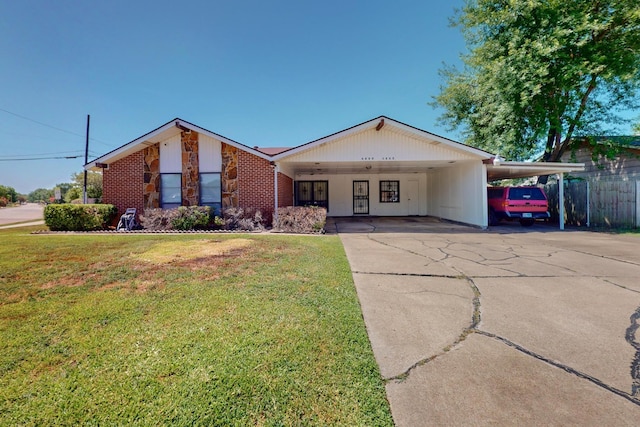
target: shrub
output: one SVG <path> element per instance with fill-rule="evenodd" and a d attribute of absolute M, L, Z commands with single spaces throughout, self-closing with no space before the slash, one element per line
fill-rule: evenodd
<path fill-rule="evenodd" d="M 115 206 L 107 204 L 90 204 L 82 205 L 60 204 L 53 204 L 45 206 L 44 215 L 45 223 L 51 230 L 58 231 L 86 231 L 102 229 L 106 228 L 116 216 L 117 210 Z"/>
<path fill-rule="evenodd" d="M 211 214 L 211 208 L 208 206 L 189 206 L 191 207 L 182 206 L 177 208 L 177 215 L 171 222 L 174 229 L 179 230 L 205 229 L 209 227 L 212 219 Z"/>
<path fill-rule="evenodd" d="M 144 211 L 144 214 L 140 216 L 140 222 L 143 227 L 148 230 L 174 230 L 211 229 L 219 228 L 224 224 L 221 218 L 212 216 L 212 211 L 210 207 L 206 206 L 181 206 L 181 207 L 170 209 L 148 209 Z"/>
<path fill-rule="evenodd" d="M 311 206 L 309 207 L 290 207 L 278 208 L 277 213 L 277 218 L 274 222 L 274 228 L 281 231 L 295 233 L 313 233 L 324 232 L 324 227 L 326 223 L 326 208 Z"/>
<path fill-rule="evenodd" d="M 4 197 L 0 197 L 0 207 L 6 207 L 8 204 L 8 199 Z"/>
<path fill-rule="evenodd" d="M 245 209 L 241 208 L 229 208 L 224 211 L 224 218 L 225 228 L 228 230 L 234 230 L 249 231 L 264 230 L 266 221 L 263 217 L 262 213 L 259 209 L 249 208 Z"/>

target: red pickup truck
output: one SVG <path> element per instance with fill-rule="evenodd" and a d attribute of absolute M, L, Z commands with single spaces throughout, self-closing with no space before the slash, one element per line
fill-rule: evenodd
<path fill-rule="evenodd" d="M 522 226 L 532 226 L 537 219 L 546 219 L 550 217 L 547 198 L 544 192 L 541 188 L 533 186 L 524 186 L 522 187 L 488 187 L 488 219 L 489 225 L 497 225 L 501 219 L 509 220 L 518 219 Z"/>

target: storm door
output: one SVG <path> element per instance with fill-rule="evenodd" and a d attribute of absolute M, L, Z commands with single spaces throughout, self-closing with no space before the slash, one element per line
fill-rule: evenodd
<path fill-rule="evenodd" d="M 353 214 L 369 214 L 369 181 L 353 181 Z"/>

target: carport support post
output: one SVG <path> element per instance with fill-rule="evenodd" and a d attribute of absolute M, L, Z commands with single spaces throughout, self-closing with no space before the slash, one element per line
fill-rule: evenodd
<path fill-rule="evenodd" d="M 274 206 L 273 217 L 272 222 L 275 223 L 278 217 L 278 212 L 277 214 L 278 206 L 278 165 L 274 162 L 272 162 L 272 164 L 274 172 Z"/>
<path fill-rule="evenodd" d="M 564 217 L 565 213 L 564 192 L 564 182 L 563 173 L 558 174 L 558 205 L 560 230 L 565 230 L 565 222 Z"/>

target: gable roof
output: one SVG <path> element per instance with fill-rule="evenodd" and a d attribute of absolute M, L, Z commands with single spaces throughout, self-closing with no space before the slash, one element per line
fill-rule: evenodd
<path fill-rule="evenodd" d="M 144 148 L 165 140 L 184 130 L 190 130 L 210 137 L 242 150 L 249 152 L 259 157 L 266 159 L 270 159 L 269 155 L 257 149 L 245 145 L 215 133 L 179 118 L 175 118 L 161 126 L 91 161 L 85 165 L 85 169 L 99 169 L 98 164 L 107 164 L 123 158 Z"/>
<path fill-rule="evenodd" d="M 380 130 L 385 127 L 390 127 L 394 130 L 414 138 L 425 139 L 437 144 L 443 144 L 456 151 L 463 152 L 482 159 L 492 158 L 492 154 L 487 152 L 440 136 L 406 124 L 383 115 L 367 121 L 343 130 L 287 150 L 273 156 L 274 161 L 282 160 L 295 155 L 312 149 L 361 132 L 372 129 Z"/>

